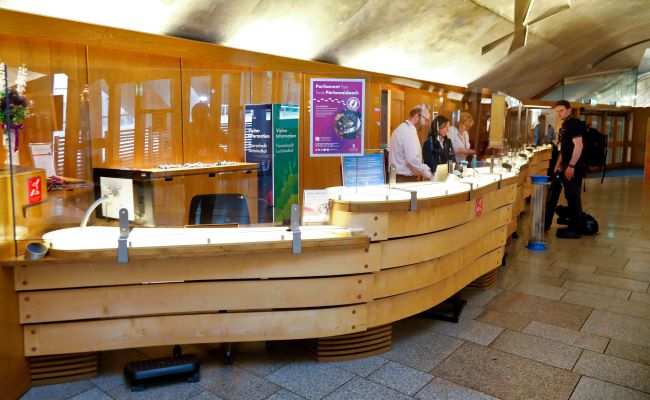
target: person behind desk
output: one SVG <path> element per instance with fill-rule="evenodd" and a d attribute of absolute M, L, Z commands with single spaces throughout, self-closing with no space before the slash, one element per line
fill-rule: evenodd
<path fill-rule="evenodd" d="M 428 126 L 430 119 L 430 112 L 425 107 L 417 106 L 410 111 L 408 119 L 400 124 L 392 133 L 389 148 L 389 164 L 396 165 L 397 182 L 411 182 L 423 179 L 430 179 L 432 175 L 430 168 L 422 162 L 422 153 L 419 139 L 417 131 L 424 126 Z"/>
<path fill-rule="evenodd" d="M 475 150 L 471 149 L 471 146 L 469 138 L 468 130 L 473 126 L 474 122 L 472 115 L 467 112 L 461 112 L 458 127 L 450 126 L 448 136 L 450 137 L 458 162 L 467 160 L 467 157 L 475 154 Z"/>
<path fill-rule="evenodd" d="M 431 123 L 429 136 L 423 145 L 422 150 L 424 162 L 430 168 L 432 172 L 435 172 L 437 165 L 446 163 L 450 161 L 456 162 L 455 154 L 451 140 L 447 135 L 450 127 L 450 122 L 445 116 L 437 116 Z"/>
<path fill-rule="evenodd" d="M 552 125 L 546 123 L 546 117 L 543 113 L 538 118 L 538 123 L 535 127 L 535 140 L 534 144 L 537 146 L 547 143 L 554 143 L 555 139 L 555 134 L 554 129 Z M 548 127 L 545 135 L 543 130 L 546 125 Z"/>

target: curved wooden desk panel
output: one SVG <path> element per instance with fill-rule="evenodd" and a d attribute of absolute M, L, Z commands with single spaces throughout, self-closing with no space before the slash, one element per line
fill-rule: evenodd
<path fill-rule="evenodd" d="M 250 341 L 309 338 L 314 337 L 332 336 L 362 331 L 367 328 L 367 304 L 311 310 L 268 311 L 235 313 L 176 315 L 40 324 L 25 326 L 25 356 L 33 356 L 119 349 L 125 348 L 198 343 Z"/>
<path fill-rule="evenodd" d="M 501 263 L 503 255 L 503 248 L 499 248 L 468 264 L 447 278 L 427 287 L 399 295 L 378 299 L 368 304 L 368 326 L 370 327 L 382 325 L 406 318 L 426 310 L 440 303 L 459 291 L 476 278 L 498 267 Z"/>
<path fill-rule="evenodd" d="M 105 258 L 98 257 L 92 262 L 82 259 L 47 259 L 36 262 L 15 262 L 19 267 L 15 269 L 15 286 L 18 291 L 138 284 L 156 282 L 192 281 L 307 277 L 358 274 L 379 270 L 379 255 L 377 251 L 368 247 L 368 240 L 366 236 L 352 238 L 355 242 L 348 248 L 329 247 L 315 248 L 303 247 L 303 253 L 299 256 L 292 256 L 288 249 L 281 253 L 265 251 L 261 248 L 255 253 L 260 257 L 251 257 L 252 253 L 229 255 L 225 252 L 220 257 L 217 252 L 211 256 L 194 257 L 132 260 L 125 264 L 120 264 L 115 261 L 114 251 Z M 192 255 L 192 250 L 186 249 L 187 255 Z"/>
<path fill-rule="evenodd" d="M 164 314 L 176 314 L 198 312 L 218 312 L 222 310 L 234 311 L 281 308 L 296 308 L 325 307 L 369 302 L 373 279 L 373 274 L 363 274 L 338 277 L 325 277 L 314 279 L 284 279 L 200 282 L 169 283 L 58 290 L 48 290 L 20 293 L 19 299 L 21 324 L 107 318 L 115 318 Z"/>
<path fill-rule="evenodd" d="M 389 239 L 423 234 L 437 231 L 460 225 L 469 221 L 476 217 L 476 204 L 473 199 L 482 198 L 483 213 L 514 202 L 516 195 L 516 179 L 512 178 L 502 181 L 502 188 L 497 190 L 498 182 L 491 184 L 472 193 L 472 201 L 468 200 L 468 193 L 456 194 L 439 198 L 418 200 L 418 209 L 414 211 L 408 211 L 408 201 L 392 202 L 381 205 L 377 203 L 368 203 L 358 204 L 334 201 L 331 222 L 336 225 L 354 227 L 363 227 L 372 241 L 379 241 Z"/>
<path fill-rule="evenodd" d="M 380 242 L 381 250 L 380 268 L 383 269 L 396 267 L 434 259 L 465 247 L 469 244 L 481 238 L 498 227 L 505 226 L 510 222 L 511 214 L 511 206 L 505 206 L 500 208 L 460 226 L 428 234 Z"/>
<path fill-rule="evenodd" d="M 447 278 L 463 267 L 493 250 L 503 247 L 505 243 L 505 227 L 500 227 L 475 241 L 470 242 L 464 247 L 451 253 L 434 259 L 400 267 L 382 270 L 374 274 L 374 290 L 372 297 L 376 299 L 401 294 L 428 286 Z M 452 292 L 448 297 L 454 294 Z"/>

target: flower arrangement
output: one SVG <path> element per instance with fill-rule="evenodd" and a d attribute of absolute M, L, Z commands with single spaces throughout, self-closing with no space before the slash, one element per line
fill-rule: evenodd
<path fill-rule="evenodd" d="M 23 120 L 30 116 L 30 112 L 28 102 L 24 95 L 27 82 L 27 68 L 23 63 L 18 69 L 14 88 L 8 88 L 6 85 L 6 71 L 5 64 L 0 61 L 0 121 L 5 125 L 12 126 L 16 126 L 21 124 Z"/>

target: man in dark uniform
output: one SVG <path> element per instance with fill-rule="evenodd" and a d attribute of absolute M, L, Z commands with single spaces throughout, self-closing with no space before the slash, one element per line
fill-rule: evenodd
<path fill-rule="evenodd" d="M 556 116 L 562 121 L 562 127 L 560 130 L 560 153 L 555 168 L 555 172 L 562 171 L 562 178 L 565 196 L 568 204 L 570 219 L 570 223 L 568 227 L 558 229 L 556 236 L 560 238 L 567 238 L 576 239 L 581 237 L 582 221 L 581 191 L 582 181 L 586 174 L 587 168 L 582 157 L 583 151 L 583 134 L 585 130 L 584 123 L 571 115 L 571 106 L 569 102 L 565 100 L 560 100 L 555 105 Z"/>

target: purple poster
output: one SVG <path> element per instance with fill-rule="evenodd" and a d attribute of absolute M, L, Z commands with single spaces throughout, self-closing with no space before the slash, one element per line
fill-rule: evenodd
<path fill-rule="evenodd" d="M 364 154 L 364 127 L 365 79 L 321 79 L 311 78 L 311 118 L 310 153 L 311 157 L 332 156 L 360 156 Z"/>

